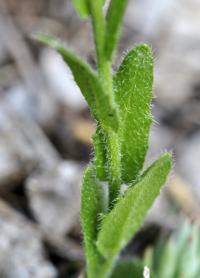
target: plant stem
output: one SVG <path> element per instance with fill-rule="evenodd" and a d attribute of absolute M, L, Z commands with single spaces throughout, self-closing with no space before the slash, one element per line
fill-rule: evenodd
<path fill-rule="evenodd" d="M 101 1 L 89 0 L 89 4 L 90 12 L 92 18 L 92 22 L 94 37 L 96 48 L 96 52 L 98 68 L 99 79 L 102 86 L 105 92 L 109 97 L 110 102 L 112 106 L 117 108 L 115 102 L 113 88 L 112 72 L 111 71 L 112 66 L 111 62 L 106 59 L 105 52 L 106 23 L 101 4 Z M 102 163 L 99 165 L 98 173 L 101 178 L 105 175 L 104 171 L 105 167 L 108 167 L 108 178 L 110 187 L 109 188 L 109 208 L 113 205 L 114 201 L 118 195 L 121 181 L 121 174 L 120 151 L 119 145 L 118 134 L 111 128 L 107 128 L 101 127 L 106 141 L 108 145 L 108 149 L 101 145 L 102 139 L 98 142 L 98 138 L 94 138 L 96 143 L 96 148 L 98 153 L 101 157 L 101 161 L 103 162 L 103 151 L 108 161 L 104 166 L 104 170 Z M 113 268 L 115 262 L 115 258 L 104 259 L 99 253 L 99 259 L 96 263 L 96 269 L 95 278 L 108 278 Z M 95 136 L 101 136 L 101 133 L 99 127 Z"/>
<path fill-rule="evenodd" d="M 98 65 L 98 69 L 103 72 L 104 70 L 104 53 L 105 37 L 105 33 L 106 27 L 105 18 L 102 9 L 100 1 L 89 0 L 89 7 L 92 20 L 92 23 L 94 38 L 96 49 L 96 53 Z"/>
<path fill-rule="evenodd" d="M 113 257 L 108 259 L 104 262 L 102 262 L 104 263 L 100 265 L 100 269 L 96 275 L 95 278 L 109 278 L 111 273 L 112 273 L 113 267 L 114 269 L 115 263 L 117 258 L 115 257 Z"/>
<path fill-rule="evenodd" d="M 107 142 L 106 141 L 106 136 L 101 127 L 99 123 L 97 123 L 97 127 L 95 132 L 92 137 L 93 141 L 94 151 L 95 154 L 94 159 L 94 163 L 96 167 L 96 172 L 97 178 L 101 181 L 106 181 L 108 176 L 106 164 L 107 155 L 107 151 L 105 147 Z"/>
<path fill-rule="evenodd" d="M 107 135 L 108 153 L 107 151 L 108 161 L 108 165 L 109 169 L 108 176 L 110 186 L 110 190 L 109 194 L 110 200 L 109 206 L 110 210 L 114 205 L 115 201 L 119 194 L 121 182 L 121 164 L 120 147 L 117 133 L 111 129 L 109 129 Z"/>
<path fill-rule="evenodd" d="M 101 1 L 96 1 L 90 0 L 90 11 L 92 19 L 93 30 L 96 49 L 97 61 L 98 65 L 99 77 L 101 83 L 107 95 L 109 96 L 111 104 L 116 107 L 113 90 L 113 84 L 112 75 L 111 71 L 112 65 L 110 61 L 106 59 L 105 52 L 105 47 L 106 41 L 105 43 L 106 33 L 106 26 L 105 17 L 101 5 Z M 107 150 L 107 154 L 108 164 L 109 170 L 108 171 L 110 187 L 110 206 L 112 206 L 114 200 L 118 196 L 121 179 L 121 172 L 120 153 L 120 149 L 118 137 L 117 133 L 110 128 L 104 131 L 106 135 L 107 142 L 109 146 L 109 150 Z"/>

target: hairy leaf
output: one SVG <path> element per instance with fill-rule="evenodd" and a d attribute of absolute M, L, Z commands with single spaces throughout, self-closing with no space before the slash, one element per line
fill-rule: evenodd
<path fill-rule="evenodd" d="M 170 153 L 165 153 L 161 158 L 156 161 L 144 174 L 140 181 L 135 185 L 131 187 L 126 191 L 124 196 L 119 200 L 113 209 L 105 218 L 102 224 L 101 229 L 99 233 L 97 242 L 97 246 L 102 255 L 107 258 L 116 256 L 121 249 L 126 245 L 133 235 L 137 232 L 141 225 L 147 212 L 153 203 L 155 199 L 158 195 L 162 186 L 165 182 L 168 174 L 171 168 L 172 160 Z"/>
<path fill-rule="evenodd" d="M 110 207 L 112 207 L 115 201 L 119 194 L 121 182 L 121 162 L 120 147 L 118 138 L 118 134 L 111 130 L 109 130 L 106 134 L 102 129 L 99 124 L 96 131 L 93 136 L 94 150 L 95 155 L 94 158 L 94 162 L 96 167 L 97 177 L 102 181 L 109 181 L 109 193 Z"/>
<path fill-rule="evenodd" d="M 74 76 L 75 81 L 81 90 L 93 114 L 105 128 L 110 127 L 116 130 L 118 126 L 118 121 L 117 117 L 116 108 L 113 103 L 110 102 L 110 98 L 103 89 L 101 85 L 95 72 L 91 68 L 91 67 L 76 56 L 63 46 L 64 45 L 54 38 L 48 35 L 42 34 L 37 34 L 36 37 L 37 40 L 57 50 L 59 54 L 63 57 L 64 61 L 68 64 Z"/>
<path fill-rule="evenodd" d="M 138 261 L 131 259 L 123 259 L 118 262 L 110 278 L 141 278 L 143 277 L 144 267 L 142 263 Z M 152 278 L 152 276 L 150 277 Z"/>
<path fill-rule="evenodd" d="M 81 214 L 81 220 L 84 237 L 84 243 L 86 256 L 87 260 L 88 276 L 91 277 L 95 277 L 94 275 L 100 262 L 101 258 L 96 247 L 95 243 L 97 238 L 98 228 L 100 224 L 100 214 L 106 212 L 108 204 L 106 203 L 105 188 L 96 180 L 96 173 L 95 169 L 93 165 L 89 165 L 86 169 L 84 174 L 83 181 L 82 193 Z"/>
<path fill-rule="evenodd" d="M 109 181 L 109 194 L 110 208 L 112 207 L 115 201 L 119 194 L 121 182 L 121 162 L 120 147 L 118 138 L 118 134 L 111 130 L 110 129 L 106 134 L 99 125 L 93 137 L 94 149 L 95 156 L 94 157 L 94 162 L 96 167 L 97 177 L 102 181 Z"/>
<path fill-rule="evenodd" d="M 118 134 L 121 145 L 121 151 L 122 155 L 121 159 L 122 167 L 122 178 L 125 183 L 128 183 L 135 179 L 139 172 L 142 169 L 148 147 L 148 143 L 149 131 L 152 121 L 150 113 L 150 106 L 152 95 L 153 71 L 153 59 L 151 49 L 146 45 L 140 45 L 129 52 L 122 63 L 114 78 L 114 84 L 116 100 L 119 108 L 120 118 L 121 122 Z"/>
<path fill-rule="evenodd" d="M 128 0 L 111 0 L 111 2 L 108 11 L 106 20 L 107 26 L 105 45 L 105 55 L 108 60 L 111 60 L 112 54 L 118 41 L 119 33 L 121 25 L 121 23 L 125 10 Z"/>

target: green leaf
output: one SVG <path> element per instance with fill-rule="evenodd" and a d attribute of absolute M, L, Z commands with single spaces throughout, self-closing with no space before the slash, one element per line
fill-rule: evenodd
<path fill-rule="evenodd" d="M 115 201 L 119 194 L 121 182 L 121 164 L 120 147 L 118 138 L 118 134 L 111 130 L 109 130 L 106 134 L 102 129 L 99 124 L 96 131 L 93 136 L 94 150 L 95 155 L 94 158 L 94 162 L 96 167 L 97 177 L 102 181 L 109 181 L 109 192 L 110 208 L 112 207 Z"/>
<path fill-rule="evenodd" d="M 158 241 L 155 251 L 154 249 L 154 254 L 152 251 L 152 254 L 149 254 L 149 261 L 150 259 L 150 255 L 153 255 L 153 258 L 151 266 L 148 263 L 147 265 L 151 267 L 157 275 L 158 272 L 159 274 L 159 269 L 162 263 L 162 258 L 165 251 L 165 247 L 164 245 L 165 241 L 164 238 L 162 238 Z"/>
<path fill-rule="evenodd" d="M 126 183 L 133 181 L 142 169 L 145 158 L 148 148 L 148 143 L 149 131 L 152 121 L 150 113 L 150 106 L 152 95 L 153 73 L 153 58 L 151 49 L 146 45 L 140 45 L 129 52 L 123 61 L 118 71 L 114 77 L 114 84 L 116 101 L 118 105 L 119 109 L 121 123 L 118 134 L 121 145 L 122 163 L 122 180 Z"/>
<path fill-rule="evenodd" d="M 97 181 L 96 177 L 96 173 L 95 169 L 93 165 L 89 165 L 86 169 L 84 174 L 83 181 L 82 193 L 81 214 L 81 220 L 84 237 L 84 244 L 87 261 L 88 277 L 94 277 L 101 260 L 101 256 L 99 254 L 95 244 L 97 237 L 98 230 L 101 221 L 100 214 L 105 213 L 107 210 L 108 204 L 106 194 L 106 188 L 103 187 L 102 184 Z"/>
<path fill-rule="evenodd" d="M 96 74 L 89 65 L 84 62 L 67 49 L 65 48 L 63 44 L 54 38 L 48 35 L 42 34 L 38 34 L 34 37 L 39 41 L 55 49 L 62 56 L 64 60 L 69 66 L 74 76 L 76 82 L 89 105 L 93 114 L 96 118 L 102 125 L 105 128 L 110 127 L 116 130 L 118 126 L 118 122 L 115 104 L 111 103 L 109 95 L 104 91 L 100 83 Z"/>
<path fill-rule="evenodd" d="M 168 240 L 163 237 L 159 240 L 154 250 L 147 250 L 145 254 L 145 259 L 143 263 L 151 267 L 158 278 L 162 277 L 169 278 L 196 278 L 200 277 L 200 264 L 199 266 L 200 258 L 200 231 L 198 226 L 190 223 L 186 221 L 183 225 L 179 226 Z"/>
<path fill-rule="evenodd" d="M 105 55 L 108 60 L 111 60 L 113 51 L 114 51 L 115 47 L 117 44 L 120 30 L 121 26 L 121 22 L 123 17 L 128 0 L 111 0 L 111 2 L 108 11 L 106 20 L 107 26 L 105 45 Z"/>
<path fill-rule="evenodd" d="M 99 0 L 88 0 L 88 4 L 92 20 L 92 24 L 94 37 L 96 50 L 98 66 L 99 70 L 101 70 L 101 68 L 103 65 L 104 61 L 101 60 L 104 58 L 104 54 L 105 34 L 105 18 L 101 7 L 102 5 Z"/>
<path fill-rule="evenodd" d="M 89 13 L 87 0 L 72 0 L 72 2 L 78 14 L 83 18 L 85 18 L 89 16 Z"/>
<path fill-rule="evenodd" d="M 140 227 L 144 219 L 146 214 L 153 203 L 155 199 L 159 194 L 160 190 L 162 186 L 165 182 L 168 174 L 171 168 L 172 158 L 170 153 L 165 153 L 161 158 L 154 162 L 152 166 L 148 168 L 139 182 L 135 185 L 131 187 L 126 191 L 124 196 L 118 201 L 112 210 L 105 218 L 102 224 L 101 229 L 98 235 L 97 246 L 101 254 L 107 258 L 116 256 L 138 230 Z"/>
<path fill-rule="evenodd" d="M 200 242 L 199 240 L 200 234 L 199 227 L 194 225 L 191 230 L 191 232 L 190 237 L 189 235 L 187 239 L 188 243 L 187 246 L 184 251 L 180 256 L 182 256 L 182 260 L 181 260 L 179 268 L 183 270 L 181 272 L 179 269 L 180 277 L 184 272 L 185 277 L 191 278 L 200 277 L 197 275 L 200 275 L 200 253 L 199 246 Z"/>
<path fill-rule="evenodd" d="M 110 208 L 113 207 L 117 197 L 119 196 L 121 181 L 121 164 L 120 147 L 118 138 L 118 134 L 111 130 L 109 130 L 106 134 L 102 129 L 99 124 L 96 131 L 93 136 L 94 150 L 95 155 L 94 158 L 94 162 L 96 167 L 97 177 L 102 181 L 109 181 L 109 196 Z"/>
<path fill-rule="evenodd" d="M 144 267 L 142 263 L 138 261 L 130 259 L 123 259 L 118 262 L 110 278 L 142 278 L 143 276 Z"/>
<path fill-rule="evenodd" d="M 83 18 L 87 18 L 89 15 L 90 14 L 88 5 L 88 1 L 91 1 L 89 0 L 72 0 L 72 2 L 78 14 Z M 105 0 L 94 0 L 98 2 L 99 1 L 101 2 L 101 5 L 103 5 L 105 1 Z"/>

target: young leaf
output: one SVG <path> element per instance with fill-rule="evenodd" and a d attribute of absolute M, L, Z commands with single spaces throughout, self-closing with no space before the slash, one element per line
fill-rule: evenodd
<path fill-rule="evenodd" d="M 93 165 L 89 165 L 86 169 L 84 174 L 83 181 L 82 193 L 81 214 L 81 220 L 84 237 L 84 243 L 86 256 L 87 260 L 88 276 L 91 277 L 95 277 L 95 273 L 99 264 L 101 258 L 96 247 L 95 243 L 97 238 L 98 228 L 100 224 L 100 219 L 99 215 L 106 212 L 108 204 L 106 202 L 105 190 L 100 183 L 96 180 L 96 173 L 95 169 Z"/>
<path fill-rule="evenodd" d="M 96 168 L 97 177 L 102 181 L 108 181 L 110 186 L 109 187 L 109 191 L 110 207 L 112 207 L 116 198 L 118 197 L 120 189 L 121 181 L 121 162 L 120 147 L 118 138 L 118 134 L 111 130 L 110 130 L 105 133 L 99 124 L 96 131 L 93 136 L 94 150 L 95 155 L 94 157 L 94 161 Z"/>
<path fill-rule="evenodd" d="M 153 164 L 144 174 L 140 181 L 135 185 L 131 187 L 127 190 L 125 194 L 116 204 L 113 209 L 105 218 L 102 224 L 101 229 L 98 235 L 97 246 L 101 254 L 107 258 L 116 256 L 120 251 L 128 242 L 131 238 L 139 229 L 143 221 L 146 214 L 153 203 L 155 199 L 158 195 L 162 186 L 165 182 L 168 174 L 171 168 L 172 158 L 170 153 L 165 153 L 162 157 L 155 162 Z"/>
<path fill-rule="evenodd" d="M 37 40 L 55 49 L 62 56 L 64 60 L 69 66 L 74 76 L 75 81 L 81 90 L 93 114 L 101 124 L 102 124 L 104 128 L 110 127 L 116 130 L 118 126 L 118 121 L 117 116 L 115 104 L 110 102 L 110 97 L 106 94 L 101 85 L 95 72 L 91 68 L 88 64 L 84 63 L 81 59 L 77 57 L 67 49 L 59 41 L 52 37 L 48 35 L 42 34 L 37 34 L 36 37 Z"/>
<path fill-rule="evenodd" d="M 102 4 L 99 0 L 88 0 L 88 5 L 92 20 L 93 34 L 94 34 L 95 44 L 96 49 L 97 59 L 99 69 L 100 71 L 102 66 L 104 61 L 101 60 L 104 58 L 104 54 L 105 34 L 105 20 L 103 12 L 101 8 Z"/>
<path fill-rule="evenodd" d="M 138 261 L 131 259 L 123 259 L 118 262 L 110 278 L 142 278 L 143 276 L 144 268 L 143 264 L 139 261 Z M 152 275 L 151 278 L 153 277 Z"/>
<path fill-rule="evenodd" d="M 120 118 L 121 122 L 118 134 L 121 145 L 121 150 L 122 156 L 121 160 L 122 166 L 122 178 L 123 182 L 128 183 L 135 179 L 139 172 L 142 169 L 148 147 L 148 143 L 149 131 L 152 121 L 150 113 L 150 106 L 152 95 L 153 71 L 153 59 L 151 49 L 146 45 L 140 45 L 128 53 L 121 65 L 118 71 L 114 77 L 115 98 L 119 108 Z"/>
<path fill-rule="evenodd" d="M 111 0 L 111 2 L 108 11 L 106 21 L 106 27 L 107 27 L 105 43 L 105 55 L 107 59 L 107 60 L 111 60 L 112 54 L 114 50 L 118 40 L 121 23 L 125 10 L 128 0 Z"/>
<path fill-rule="evenodd" d="M 85 18 L 89 16 L 89 13 L 87 0 L 72 0 L 72 2 L 78 14 L 83 18 Z"/>
<path fill-rule="evenodd" d="M 84 18 L 88 17 L 90 13 L 89 12 L 88 4 L 88 0 L 72 0 L 72 2 L 78 14 L 83 18 Z M 106 0 L 97 0 L 95 1 L 100 1 L 102 4 L 103 5 L 105 1 Z"/>

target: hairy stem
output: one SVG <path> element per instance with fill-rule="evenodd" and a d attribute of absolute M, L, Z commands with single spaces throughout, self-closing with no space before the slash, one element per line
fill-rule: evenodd
<path fill-rule="evenodd" d="M 105 261 L 101 266 L 99 273 L 95 275 L 97 276 L 94 277 L 99 278 L 109 278 L 112 272 L 115 265 L 116 260 L 115 256 L 113 259 L 113 257 L 111 258 L 110 259 Z"/>
<path fill-rule="evenodd" d="M 112 74 L 111 70 L 112 66 L 110 61 L 106 59 L 105 52 L 106 23 L 100 1 L 96 1 L 90 0 L 89 4 L 92 21 L 94 37 L 96 48 L 97 59 L 99 76 L 100 81 L 105 92 L 109 97 L 111 103 L 116 107 L 113 90 L 113 83 Z M 118 194 L 121 181 L 121 173 L 120 158 L 119 141 L 116 132 L 109 128 L 110 129 L 104 130 L 106 137 L 109 149 L 107 150 L 108 168 L 110 188 L 110 203 L 113 203 L 114 199 L 116 198 Z M 102 152 L 106 150 L 102 149 Z"/>
<path fill-rule="evenodd" d="M 117 133 L 111 129 L 110 129 L 107 134 L 108 138 L 107 140 L 108 148 L 107 154 L 108 158 L 108 165 L 109 169 L 108 176 L 110 187 L 110 208 L 112 208 L 119 194 L 121 182 L 121 164 L 120 147 Z"/>

